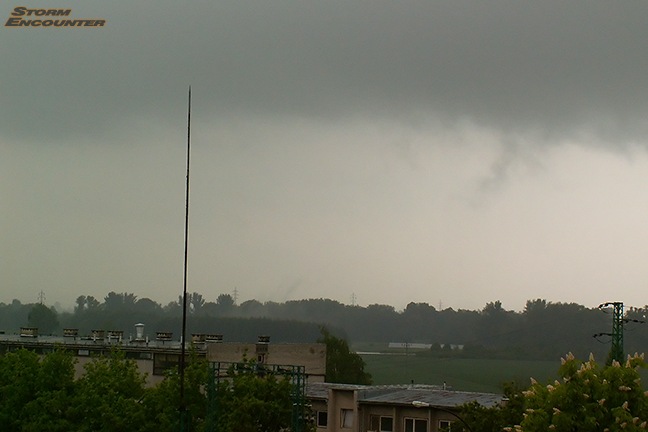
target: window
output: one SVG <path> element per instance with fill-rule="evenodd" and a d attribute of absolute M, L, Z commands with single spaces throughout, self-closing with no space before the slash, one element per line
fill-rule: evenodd
<path fill-rule="evenodd" d="M 393 430 L 393 418 L 391 417 L 381 417 L 380 420 L 380 431 L 383 432 L 392 432 Z"/>
<path fill-rule="evenodd" d="M 344 428 L 351 428 L 353 425 L 353 410 L 349 409 L 341 409 L 341 427 Z"/>
<path fill-rule="evenodd" d="M 405 432 L 428 432 L 428 424 L 427 420 L 423 419 L 405 418 Z"/>
<path fill-rule="evenodd" d="M 388 416 L 370 415 L 370 426 L 368 430 L 374 432 L 393 432 L 393 417 Z"/>
<path fill-rule="evenodd" d="M 453 422 L 446 420 L 440 420 L 439 423 L 439 430 L 442 431 L 451 431 L 451 423 Z"/>
<path fill-rule="evenodd" d="M 164 375 L 165 371 L 172 368 L 177 367 L 179 363 L 179 354 L 174 354 L 156 353 L 154 357 L 153 375 Z"/>
<path fill-rule="evenodd" d="M 317 427 L 322 428 L 326 428 L 328 424 L 327 413 L 326 411 L 317 411 L 316 423 Z"/>

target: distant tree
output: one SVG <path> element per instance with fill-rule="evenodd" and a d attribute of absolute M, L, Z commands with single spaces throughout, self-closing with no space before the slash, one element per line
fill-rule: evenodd
<path fill-rule="evenodd" d="M 246 317 L 261 316 L 265 316 L 265 310 L 264 305 L 260 302 L 256 300 L 248 300 L 242 303 L 241 303 L 238 309 L 240 314 Z"/>
<path fill-rule="evenodd" d="M 516 319 L 518 316 L 512 311 L 506 311 L 503 307 L 501 301 L 497 301 L 487 303 L 481 312 L 476 332 L 481 341 L 485 346 L 493 348 L 498 348 L 504 345 L 513 345 L 516 343 L 511 344 L 511 338 L 509 333 L 516 330 Z"/>
<path fill-rule="evenodd" d="M 357 384 L 372 384 L 372 375 L 364 370 L 366 365 L 364 361 L 358 354 L 351 352 L 346 340 L 333 336 L 326 328 L 321 327 L 321 336 L 317 342 L 326 344 L 326 382 L 336 383 Z"/>
<path fill-rule="evenodd" d="M 138 314 L 150 315 L 160 313 L 162 308 L 159 304 L 149 298 L 140 298 L 135 304 L 135 308 Z"/>
<path fill-rule="evenodd" d="M 123 298 L 123 302 L 126 309 L 132 310 L 137 301 L 137 297 L 135 294 L 126 292 L 122 294 Z"/>
<path fill-rule="evenodd" d="M 218 315 L 220 311 L 220 307 L 217 303 L 213 302 L 205 302 L 205 303 L 202 308 L 202 314 L 206 316 L 214 316 Z"/>
<path fill-rule="evenodd" d="M 124 303 L 123 294 L 110 291 L 104 298 L 103 306 L 105 311 L 110 313 L 114 313 L 122 310 L 123 305 Z"/>
<path fill-rule="evenodd" d="M 78 315 L 84 312 L 86 308 L 86 297 L 85 295 L 81 295 L 79 296 L 78 296 L 75 302 L 74 313 Z"/>
<path fill-rule="evenodd" d="M 482 311 L 483 314 L 487 316 L 497 316 L 504 313 L 505 311 L 502 306 L 502 302 L 498 300 L 494 302 L 490 302 L 486 304 Z"/>
<path fill-rule="evenodd" d="M 105 297 L 103 305 L 106 312 L 111 313 L 129 313 L 133 312 L 135 304 L 137 300 L 137 296 L 135 294 L 126 292 L 122 293 L 117 293 L 112 291 Z"/>
<path fill-rule="evenodd" d="M 223 308 L 230 309 L 234 306 L 234 301 L 233 297 L 229 294 L 220 294 L 217 298 L 217 304 Z"/>
<path fill-rule="evenodd" d="M 188 294 L 187 301 L 189 311 L 194 314 L 199 313 L 205 303 L 205 300 L 202 295 L 196 292 L 192 292 L 194 293 Z M 179 300 L 182 305 L 182 300 L 181 296 Z"/>
<path fill-rule="evenodd" d="M 33 305 L 28 315 L 28 325 L 31 327 L 38 327 L 40 334 L 50 334 L 55 332 L 59 327 L 58 315 L 54 307 L 50 308 L 42 304 L 38 303 Z"/>
<path fill-rule="evenodd" d="M 95 297 L 91 296 L 87 296 L 86 299 L 86 309 L 89 311 L 94 311 L 98 309 L 101 303 Z"/>
<path fill-rule="evenodd" d="M 533 300 L 528 300 L 525 305 L 524 314 L 527 315 L 541 314 L 546 311 L 547 305 L 547 301 L 543 299 L 537 299 Z"/>
<path fill-rule="evenodd" d="M 173 301 L 169 302 L 166 306 L 163 307 L 163 311 L 170 316 L 174 317 L 180 315 L 182 312 L 182 298 L 181 296 L 179 301 Z"/>

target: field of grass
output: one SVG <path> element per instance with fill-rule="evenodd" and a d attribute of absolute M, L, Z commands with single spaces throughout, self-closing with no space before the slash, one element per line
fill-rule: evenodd
<path fill-rule="evenodd" d="M 531 376 L 540 382 L 545 382 L 556 377 L 561 360 L 551 361 L 544 361 L 455 359 L 451 358 L 443 359 L 411 355 L 399 354 L 361 354 L 367 366 L 366 370 L 373 375 L 374 384 L 403 384 L 410 383 L 443 385 L 444 381 L 455 390 L 483 392 L 502 392 L 502 383 L 514 381 L 525 387 L 529 385 Z"/>

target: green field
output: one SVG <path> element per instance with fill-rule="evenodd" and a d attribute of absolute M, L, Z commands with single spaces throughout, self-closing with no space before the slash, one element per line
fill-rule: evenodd
<path fill-rule="evenodd" d="M 363 354 L 362 357 L 367 366 L 366 370 L 373 375 L 374 384 L 403 384 L 410 383 L 442 385 L 444 381 L 455 390 L 483 392 L 502 392 L 502 383 L 514 381 L 525 387 L 529 385 L 531 376 L 540 382 L 545 382 L 556 377 L 561 361 L 534 361 L 458 359 L 447 358 L 443 359 L 411 355 L 395 354 Z"/>

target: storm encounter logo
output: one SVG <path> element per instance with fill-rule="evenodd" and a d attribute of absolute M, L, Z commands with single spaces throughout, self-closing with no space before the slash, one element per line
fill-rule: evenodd
<path fill-rule="evenodd" d="M 73 19 L 69 18 L 73 9 L 33 9 L 23 6 L 19 6 L 14 8 L 5 24 L 5 27 L 53 27 L 57 28 L 64 27 L 103 27 L 106 22 L 104 19 Z"/>

